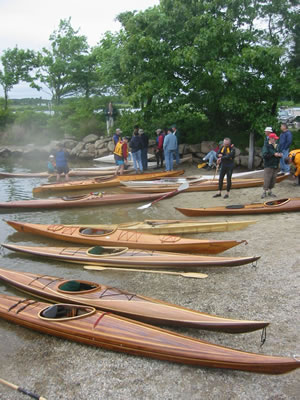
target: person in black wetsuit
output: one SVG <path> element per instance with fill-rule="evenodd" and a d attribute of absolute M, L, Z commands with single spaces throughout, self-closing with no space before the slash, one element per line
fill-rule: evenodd
<path fill-rule="evenodd" d="M 233 144 L 231 144 L 231 139 L 225 138 L 222 145 L 219 150 L 217 158 L 217 165 L 220 165 L 219 184 L 219 192 L 212 197 L 221 197 L 221 193 L 223 186 L 223 181 L 226 174 L 227 181 L 227 191 L 223 198 L 228 198 L 231 187 L 231 178 L 234 166 L 235 149 Z"/>

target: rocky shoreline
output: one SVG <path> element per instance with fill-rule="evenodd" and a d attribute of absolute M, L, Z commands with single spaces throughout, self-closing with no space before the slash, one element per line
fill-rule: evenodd
<path fill-rule="evenodd" d="M 70 154 L 70 159 L 75 160 L 91 160 L 100 157 L 113 153 L 114 145 L 111 137 L 98 136 L 94 134 L 90 134 L 79 141 L 72 137 L 66 137 L 61 141 Z M 0 159 L 44 159 L 56 151 L 56 146 L 59 141 L 51 141 L 47 146 L 41 146 L 33 144 L 28 144 L 24 146 L 6 145 L 0 145 Z M 199 163 L 208 152 L 217 146 L 217 143 L 210 141 L 204 141 L 197 144 L 180 144 L 179 151 L 181 156 L 186 156 L 191 155 L 193 163 Z M 244 152 L 236 147 L 235 165 L 247 168 L 249 155 L 247 147 Z M 254 164 L 254 168 L 259 168 L 262 164 L 261 148 L 255 148 Z M 154 155 L 155 140 L 149 139 L 149 153 Z"/>

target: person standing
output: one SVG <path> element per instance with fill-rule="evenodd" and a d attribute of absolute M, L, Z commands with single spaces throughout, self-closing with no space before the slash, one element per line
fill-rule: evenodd
<path fill-rule="evenodd" d="M 171 128 L 173 133 L 173 135 L 175 135 L 177 139 L 177 146 L 175 151 L 176 165 L 179 166 L 180 162 L 179 150 L 180 138 L 180 133 L 177 129 L 176 124 L 173 124 Z"/>
<path fill-rule="evenodd" d="M 129 145 L 131 149 L 132 157 L 135 170 L 137 174 L 138 172 L 143 173 L 143 168 L 141 156 L 142 142 L 139 133 L 138 129 L 135 129 L 134 132 L 133 136 L 130 141 Z"/>
<path fill-rule="evenodd" d="M 62 174 L 63 175 L 64 174 L 66 182 L 67 181 L 69 180 L 69 175 L 68 158 L 68 154 L 64 149 L 64 145 L 61 143 L 57 144 L 58 150 L 55 156 L 57 173 L 56 178 L 57 182 L 59 182 Z"/>
<path fill-rule="evenodd" d="M 276 197 L 276 195 L 272 193 L 272 190 L 275 185 L 280 159 L 282 156 L 280 145 L 275 142 L 280 138 L 274 133 L 270 133 L 268 143 L 265 143 L 262 150 L 262 154 L 264 163 L 264 179 L 263 192 L 260 198 L 265 198 L 267 195 L 267 190 L 270 197 Z"/>
<path fill-rule="evenodd" d="M 143 129 L 139 129 L 139 133 L 141 140 L 142 143 L 141 154 L 142 163 L 143 167 L 143 171 L 146 171 L 148 168 L 148 147 L 149 139 L 147 135 L 145 134 Z"/>
<path fill-rule="evenodd" d="M 114 135 L 113 134 L 113 139 L 114 145 L 115 147 L 117 143 L 121 140 L 121 136 L 122 132 L 119 128 L 117 128 Z"/>
<path fill-rule="evenodd" d="M 163 145 L 164 155 L 165 155 L 166 171 L 172 171 L 173 169 L 173 160 L 176 153 L 176 150 L 178 146 L 176 134 L 175 136 L 172 132 L 172 129 L 168 129 L 167 134 L 164 139 Z"/>
<path fill-rule="evenodd" d="M 129 138 L 125 137 L 122 140 L 118 141 L 118 142 L 115 147 L 114 154 L 117 166 L 117 171 L 116 169 L 115 175 L 123 175 L 125 164 L 126 161 L 127 163 L 128 153 L 128 139 Z"/>
<path fill-rule="evenodd" d="M 281 127 L 280 128 L 282 132 L 280 135 L 279 140 L 279 145 L 281 150 L 282 156 L 280 159 L 280 172 L 286 174 L 287 176 L 290 172 L 290 168 L 289 164 L 286 164 L 285 159 L 288 157 L 290 145 L 291 145 L 293 138 L 292 134 L 290 130 L 288 130 L 287 125 L 286 123 L 281 123 Z"/>
<path fill-rule="evenodd" d="M 268 140 L 270 134 L 274 132 L 273 131 L 272 127 L 266 127 L 264 133 L 265 131 L 265 138 L 264 143 L 268 143 L 268 142 L 269 138 Z"/>
<path fill-rule="evenodd" d="M 161 129 L 157 129 L 156 132 L 157 137 L 156 138 L 156 144 L 155 153 L 157 165 L 156 169 L 162 168 L 163 166 L 163 151 L 164 135 L 163 131 Z"/>
<path fill-rule="evenodd" d="M 223 187 L 223 183 L 225 175 L 227 180 L 227 186 L 226 188 L 227 192 L 224 196 L 224 198 L 228 198 L 231 187 L 231 179 L 234 166 L 235 149 L 233 144 L 231 144 L 231 139 L 226 137 L 223 141 L 223 145 L 220 147 L 217 158 L 217 166 L 220 165 L 219 184 L 218 183 L 219 192 L 212 197 L 221 197 L 221 192 Z"/>

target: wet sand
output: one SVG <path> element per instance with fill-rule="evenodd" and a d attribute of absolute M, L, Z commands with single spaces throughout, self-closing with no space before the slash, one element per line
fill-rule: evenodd
<path fill-rule="evenodd" d="M 228 256 L 261 255 L 256 269 L 249 265 L 230 268 L 203 268 L 198 271 L 209 274 L 208 279 L 189 279 L 180 277 L 132 272 L 101 272 L 84 271 L 79 267 L 63 264 L 58 268 L 54 267 L 55 263 L 35 262 L 23 258 L 2 256 L 1 265 L 10 269 L 15 264 L 17 269 L 95 281 L 209 313 L 232 318 L 271 321 L 264 346 L 260 347 L 260 331 L 246 334 L 232 334 L 207 332 L 193 329 L 172 329 L 178 332 L 221 345 L 255 353 L 286 356 L 300 355 L 299 334 L 299 256 L 300 244 L 299 239 L 300 213 L 281 213 L 281 214 L 222 217 L 207 217 L 202 220 L 257 220 L 256 224 L 251 225 L 244 230 L 193 235 L 197 237 L 221 239 L 233 238 L 248 240 L 248 245 L 243 244 L 225 252 Z M 147 399 L 242 399 L 295 400 L 299 398 L 299 370 L 280 376 L 264 375 L 237 371 L 186 366 L 152 359 L 133 356 L 83 345 L 34 332 L 0 320 L 1 339 L 0 344 L 0 377 L 29 389 L 50 400 Z M 184 193 L 159 203 L 144 211 L 137 211 L 137 205 L 119 208 L 117 217 L 120 221 L 162 218 L 186 218 L 173 207 L 197 207 L 230 204 L 240 204 L 261 201 L 262 188 L 232 190 L 230 199 L 212 198 L 214 192 Z M 290 179 L 275 186 L 274 192 L 279 197 L 300 197 L 300 188 L 293 186 Z M 28 397 L 0 385 L 0 400 L 15 400 Z M 17 291 L 0 284 L 1 293 L 23 295 Z M 86 223 L 95 223 L 96 217 L 87 213 Z M 201 171 L 191 167 L 185 175 L 195 174 Z M 21 236 L 12 235 L 7 241 L 23 240 Z M 48 223 L 58 222 L 51 216 Z M 41 224 L 47 218 L 43 214 Z M 28 213 L 25 220 L 31 221 Z M 40 218 L 36 214 L 35 223 Z"/>

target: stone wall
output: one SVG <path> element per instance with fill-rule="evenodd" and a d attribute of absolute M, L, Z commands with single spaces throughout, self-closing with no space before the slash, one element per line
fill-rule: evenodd
<path fill-rule="evenodd" d="M 61 141 L 69 152 L 71 160 L 81 159 L 82 160 L 90 160 L 110 154 L 113 152 L 114 146 L 112 138 L 90 134 L 79 141 L 71 137 L 67 137 Z M 46 146 L 36 146 L 33 144 L 29 144 L 25 146 L 11 146 L 0 145 L 0 158 L 35 159 L 47 159 L 49 155 L 56 152 L 58 141 L 52 141 Z M 191 154 L 193 157 L 193 162 L 197 164 L 201 162 L 203 157 L 212 149 L 218 145 L 212 141 L 204 141 L 198 144 L 180 144 L 179 149 L 180 154 L 186 156 Z M 241 166 L 247 168 L 248 164 L 248 147 L 243 152 L 238 148 L 236 148 L 236 155 L 235 162 L 237 166 Z M 256 168 L 262 165 L 261 148 L 255 148 L 254 167 Z M 155 140 L 149 139 L 149 153 L 154 154 Z"/>

